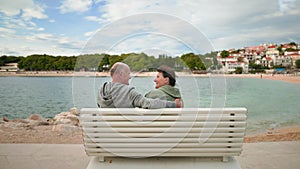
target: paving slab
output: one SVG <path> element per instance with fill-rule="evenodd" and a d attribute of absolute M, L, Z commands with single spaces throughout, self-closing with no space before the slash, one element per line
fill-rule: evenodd
<path fill-rule="evenodd" d="M 0 144 L 0 169 L 85 169 L 88 165 L 92 157 L 88 157 L 85 153 L 83 145 L 79 144 Z M 243 169 L 280 169 L 284 168 L 293 169 L 299 169 L 300 163 L 300 141 L 295 141 L 291 142 L 273 142 L 251 143 L 247 143 L 243 145 L 243 151 L 241 155 L 235 158 L 241 167 Z M 120 159 L 116 161 L 122 162 L 127 159 Z M 151 163 L 147 163 L 144 165 L 151 165 Z M 187 162 L 188 159 L 184 158 Z M 150 161 L 155 159 L 149 159 Z M 178 161 L 176 161 L 177 165 Z"/>
<path fill-rule="evenodd" d="M 243 150 L 241 155 L 236 158 L 239 162 L 242 169 L 296 169 L 300 169 L 300 141 L 293 141 L 289 142 L 271 142 L 251 143 L 243 144 Z"/>
<path fill-rule="evenodd" d="M 86 156 L 83 145 L 77 144 L 0 144 L 0 168 L 3 169 L 64 169 L 85 169 L 89 162 L 91 157 Z"/>

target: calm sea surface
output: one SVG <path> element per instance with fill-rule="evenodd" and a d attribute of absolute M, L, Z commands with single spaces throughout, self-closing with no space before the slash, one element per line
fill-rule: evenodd
<path fill-rule="evenodd" d="M 279 127 L 300 124 L 300 85 L 291 83 L 260 79 L 222 78 L 184 77 L 179 77 L 177 84 L 181 91 L 185 107 L 244 107 L 248 108 L 248 120 L 247 133 L 253 133 L 262 131 L 269 127 Z M 111 79 L 107 77 L 36 77 L 0 77 L 0 117 L 6 117 L 11 119 L 20 118 L 25 118 L 32 114 L 40 114 L 44 117 L 54 117 L 54 115 L 64 111 L 68 111 L 72 107 L 82 108 L 83 107 L 96 107 L 96 99 L 98 87 L 103 83 Z M 136 87 L 137 90 L 143 94 L 154 88 L 153 77 L 136 77 L 131 79 L 131 85 Z"/>

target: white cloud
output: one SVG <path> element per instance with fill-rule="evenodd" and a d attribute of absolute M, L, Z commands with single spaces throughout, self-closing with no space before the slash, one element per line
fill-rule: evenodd
<path fill-rule="evenodd" d="M 87 32 L 83 35 L 89 37 L 95 34 L 96 31 L 89 31 L 91 32 Z"/>
<path fill-rule="evenodd" d="M 90 9 L 90 8 L 93 3 L 93 1 L 91 0 L 64 0 L 59 8 L 61 12 L 61 13 L 76 12 L 84 12 Z"/>
<path fill-rule="evenodd" d="M 148 14 L 135 15 L 119 20 L 108 25 L 99 30 L 89 41 L 86 46 L 87 51 L 91 53 L 91 51 L 99 53 L 105 53 L 109 50 L 115 50 L 112 52 L 142 52 L 151 49 L 157 49 L 161 48 L 172 54 L 177 55 L 180 53 L 184 53 L 187 51 L 201 53 L 212 51 L 212 47 L 207 38 L 192 25 L 178 18 L 169 15 L 148 13 Z"/>
<path fill-rule="evenodd" d="M 37 29 L 39 30 L 37 31 L 44 31 L 45 29 L 41 27 Z"/>
<path fill-rule="evenodd" d="M 215 50 L 238 47 L 242 47 L 241 45 L 248 45 L 261 42 L 270 39 L 281 41 L 290 38 L 300 39 L 297 28 L 298 22 L 296 18 L 300 13 L 300 2 L 296 0 L 285 0 L 273 1 L 275 0 L 259 1 L 222 0 L 214 1 L 205 0 L 175 1 L 142 1 L 126 0 L 126 2 L 120 4 L 118 0 L 106 1 L 106 4 L 99 9 L 103 13 L 101 17 L 104 20 L 113 23 L 127 16 L 152 12 L 165 14 L 180 18 L 190 23 L 211 40 Z M 170 23 L 170 28 L 165 28 L 172 32 L 177 30 L 175 29 L 180 29 L 188 35 L 188 33 L 184 27 L 172 27 L 172 23 Z M 123 25 L 117 32 L 111 32 L 115 35 L 119 33 L 128 31 L 127 25 Z M 256 28 L 260 27 L 263 28 L 269 26 L 273 29 L 267 29 L 274 33 L 261 34 L 266 30 Z M 96 20 L 96 17 L 92 19 Z"/>
<path fill-rule="evenodd" d="M 298 10 L 299 13 L 299 9 L 297 9 L 297 4 L 298 6 L 300 2 L 297 0 L 278 0 L 278 4 L 280 8 L 280 11 L 286 13 L 292 12 L 290 13 L 292 13 Z"/>
<path fill-rule="evenodd" d="M 133 52 L 140 53 L 142 52 L 156 56 L 160 54 L 167 54 L 171 56 L 176 56 L 183 53 L 190 52 L 191 52 L 191 49 L 187 48 L 186 46 L 176 39 L 169 37 L 159 35 L 151 34 L 143 34 L 141 35 L 129 37 L 128 38 L 121 41 L 111 48 L 109 52 L 111 54 L 116 54 Z"/>
<path fill-rule="evenodd" d="M 97 37 L 101 43 L 92 42 L 91 48 L 95 45 L 107 47 L 106 44 L 113 46 L 113 50 L 123 53 L 133 51 L 137 52 L 150 51 L 156 51 L 168 53 L 177 54 L 186 50 L 182 42 L 194 43 L 194 47 L 198 45 L 202 47 L 203 43 L 194 41 L 195 31 L 181 23 L 177 23 L 173 20 L 152 18 L 140 18 L 127 22 L 121 22 L 138 14 L 153 13 L 160 13 L 169 16 L 177 17 L 179 22 L 184 22 L 189 23 L 211 41 L 215 50 L 234 48 L 260 44 L 266 42 L 283 42 L 292 39 L 296 42 L 300 40 L 299 30 L 300 0 L 267 0 L 263 1 L 255 0 L 250 1 L 242 0 L 190 0 L 186 1 L 174 0 L 154 0 L 150 1 L 146 0 L 126 0 L 122 1 L 116 0 L 63 0 L 62 2 L 26 0 L 18 1 L 4 0 L 0 0 L 0 20 L 1 24 L 0 31 L 0 54 L 7 52 L 15 52 L 25 55 L 31 52 L 40 53 L 59 53 L 64 54 L 73 52 L 72 54 L 76 53 L 83 45 L 87 39 L 93 40 L 93 35 L 97 36 L 96 30 L 102 31 L 102 34 Z M 56 25 L 68 27 L 75 24 L 80 27 L 71 27 L 70 32 L 72 37 L 68 37 L 69 32 L 67 33 L 57 28 Z M 70 15 L 65 13 L 80 12 L 80 15 Z M 154 35 L 140 34 L 148 31 L 156 34 Z M 32 20 L 35 19 L 47 19 L 46 22 Z M 100 28 L 95 28 L 97 22 Z M 116 29 L 109 29 L 113 25 Z"/>
<path fill-rule="evenodd" d="M 40 33 L 24 36 L 19 35 L 15 35 L 13 31 L 5 29 L 0 29 L 0 35 L 2 32 L 11 33 L 10 38 L 8 34 L 5 35 L 8 37 L 0 38 L 1 49 L 0 47 L 0 56 L 3 55 L 27 56 L 33 54 L 39 54 L 62 55 L 76 55 L 80 54 L 80 50 L 83 45 L 82 41 L 75 40 L 71 40 L 67 37 L 62 35 L 56 36 L 52 34 L 46 33 Z"/>
<path fill-rule="evenodd" d="M 15 33 L 15 30 L 11 29 L 7 29 L 7 28 L 0 27 L 0 31 L 2 35 L 2 33 L 5 34 L 10 34 Z"/>
<path fill-rule="evenodd" d="M 31 20 L 33 18 L 41 19 L 45 19 L 49 17 L 48 16 L 44 14 L 44 9 L 40 6 L 35 5 L 35 6 L 28 8 L 24 8 L 23 11 L 22 18 L 23 16 L 24 20 Z"/>
<path fill-rule="evenodd" d="M 34 3 L 34 1 L 30 0 L 15 1 L 7 0 L 4 0 L 0 1 L 0 12 L 4 13 L 7 16 L 13 16 L 21 14 L 22 16 L 25 20 L 29 20 L 32 18 L 43 19 L 47 18 L 47 16 L 44 12 L 44 7 L 40 5 Z"/>
<path fill-rule="evenodd" d="M 103 17 L 90 16 L 86 16 L 85 19 L 89 21 L 92 21 L 102 24 L 102 25 L 106 23 L 107 21 L 102 18 Z"/>

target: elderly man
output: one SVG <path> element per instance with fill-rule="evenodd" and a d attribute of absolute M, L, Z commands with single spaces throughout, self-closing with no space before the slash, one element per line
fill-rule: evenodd
<path fill-rule="evenodd" d="M 134 89 L 134 87 L 129 86 L 130 73 L 131 73 L 129 66 L 127 64 L 120 62 L 116 62 L 110 70 L 110 74 L 112 78 L 112 82 L 105 82 L 99 90 L 98 97 L 98 107 L 109 108 L 132 108 L 136 107 L 148 109 L 165 108 L 176 108 L 174 107 L 180 108 L 182 104 L 180 100 L 178 99 L 174 101 L 168 101 L 156 99 L 150 99 L 144 97 Z"/>
<path fill-rule="evenodd" d="M 155 84 L 156 84 L 155 89 L 149 92 L 144 96 L 148 98 L 154 98 L 152 99 L 158 98 L 164 100 L 173 101 L 177 99 L 181 99 L 181 95 L 179 89 L 175 87 L 176 79 L 175 71 L 171 68 L 165 65 L 163 65 L 158 68 L 157 69 L 157 74 L 155 79 L 154 80 Z"/>

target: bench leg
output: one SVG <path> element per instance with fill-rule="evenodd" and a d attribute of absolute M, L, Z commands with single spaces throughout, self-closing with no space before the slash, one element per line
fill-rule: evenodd
<path fill-rule="evenodd" d="M 98 159 L 99 162 L 104 162 L 105 160 L 104 161 L 104 156 L 99 156 Z"/>

